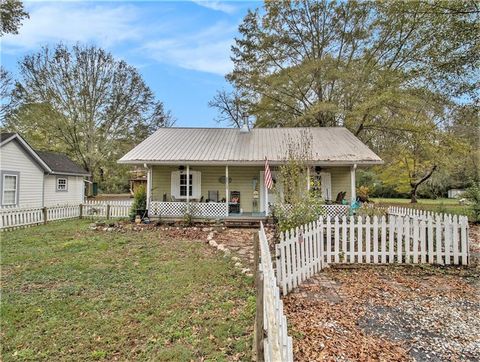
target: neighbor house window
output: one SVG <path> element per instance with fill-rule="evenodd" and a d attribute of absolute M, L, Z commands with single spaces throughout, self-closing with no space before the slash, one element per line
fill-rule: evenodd
<path fill-rule="evenodd" d="M 18 175 L 4 174 L 3 177 L 2 203 L 2 205 L 16 205 L 18 200 Z"/>
<path fill-rule="evenodd" d="M 186 197 L 187 195 L 187 175 L 185 174 L 180 174 L 180 196 L 182 196 Z M 189 196 L 192 196 L 193 194 L 193 174 L 189 174 Z"/>
<path fill-rule="evenodd" d="M 67 179 L 65 178 L 57 178 L 57 191 L 67 191 L 68 187 Z"/>

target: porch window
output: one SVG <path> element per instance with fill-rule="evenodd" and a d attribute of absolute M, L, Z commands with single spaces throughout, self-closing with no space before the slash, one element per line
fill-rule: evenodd
<path fill-rule="evenodd" d="M 180 196 L 182 197 L 186 197 L 187 195 L 187 175 L 185 174 L 180 174 Z M 192 197 L 193 195 L 193 174 L 190 174 L 189 177 L 189 196 Z"/>
<path fill-rule="evenodd" d="M 177 199 L 185 200 L 187 197 L 187 175 L 186 171 L 173 171 L 171 174 L 171 196 Z M 189 176 L 189 187 L 188 194 L 189 198 L 194 199 L 200 199 L 201 195 L 201 172 L 191 170 Z"/>

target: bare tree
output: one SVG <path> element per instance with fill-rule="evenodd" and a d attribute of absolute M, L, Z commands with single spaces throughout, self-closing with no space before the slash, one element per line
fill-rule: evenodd
<path fill-rule="evenodd" d="M 212 100 L 208 102 L 209 107 L 216 108 L 218 112 L 218 115 L 216 119 L 217 123 L 225 123 L 231 126 L 239 128 L 243 125 L 244 117 L 247 111 L 245 104 L 242 100 L 240 95 L 236 91 L 230 92 L 225 91 L 227 90 L 219 90 Z"/>

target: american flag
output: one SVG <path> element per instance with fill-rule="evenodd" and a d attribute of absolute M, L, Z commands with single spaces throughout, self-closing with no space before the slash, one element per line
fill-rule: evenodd
<path fill-rule="evenodd" d="M 268 160 L 266 156 L 265 158 L 265 174 L 264 179 L 265 187 L 268 189 L 272 189 L 273 187 L 273 181 L 272 176 L 268 162 Z"/>

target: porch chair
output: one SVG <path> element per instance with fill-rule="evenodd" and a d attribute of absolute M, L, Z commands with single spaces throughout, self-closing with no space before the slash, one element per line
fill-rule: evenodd
<path fill-rule="evenodd" d="M 231 191 L 230 196 L 229 209 L 229 213 L 240 213 L 240 191 Z"/>
<path fill-rule="evenodd" d="M 213 190 L 209 190 L 208 193 L 208 200 L 211 202 L 218 202 L 219 197 L 219 193 L 218 190 L 212 191 Z"/>

